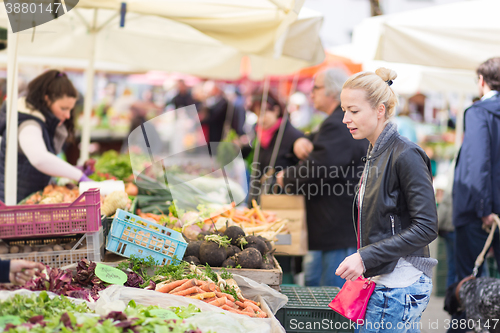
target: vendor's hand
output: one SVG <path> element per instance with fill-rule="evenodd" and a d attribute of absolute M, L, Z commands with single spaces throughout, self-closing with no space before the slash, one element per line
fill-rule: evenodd
<path fill-rule="evenodd" d="M 344 259 L 344 260 L 339 266 L 336 271 L 335 274 L 339 276 L 344 279 L 354 281 L 363 274 L 364 270 L 362 259 L 359 253 L 355 253 Z"/>
<path fill-rule="evenodd" d="M 44 265 L 40 263 L 33 262 L 22 260 L 10 260 L 10 266 L 9 279 L 11 283 L 20 285 L 24 285 L 33 278 L 35 273 L 35 268 L 41 271 L 45 269 Z"/>
<path fill-rule="evenodd" d="M 85 176 L 89 176 L 93 174 L 95 171 L 95 162 L 97 162 L 93 159 L 90 159 L 86 161 L 83 166 L 77 166 L 77 168 L 81 170 Z"/>
<path fill-rule="evenodd" d="M 277 183 L 280 187 L 284 187 L 284 170 L 282 170 L 276 174 L 276 185 Z"/>
<path fill-rule="evenodd" d="M 294 142 L 293 149 L 294 154 L 300 159 L 302 160 L 306 159 L 313 150 L 314 147 L 311 141 L 305 138 L 299 138 Z"/>
<path fill-rule="evenodd" d="M 80 177 L 79 182 L 93 181 L 91 179 L 84 174 L 82 174 L 81 179 Z"/>

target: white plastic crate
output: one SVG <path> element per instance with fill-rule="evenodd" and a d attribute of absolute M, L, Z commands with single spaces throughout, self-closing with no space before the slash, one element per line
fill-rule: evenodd
<path fill-rule="evenodd" d="M 83 235 L 77 235 L 73 237 L 66 237 L 65 240 L 73 241 L 77 240 L 77 243 L 73 246 L 71 250 L 54 251 L 48 252 L 39 252 L 0 254 L 0 259 L 8 260 L 17 259 L 23 259 L 42 263 L 49 266 L 58 268 L 77 263 L 83 258 L 96 262 L 100 262 L 104 256 L 104 245 L 103 230 L 101 226 L 99 231 L 86 233 Z M 12 241 L 8 242 L 9 246 L 20 245 L 27 245 L 31 246 L 42 245 L 54 245 L 59 240 L 56 238 L 50 238 L 46 239 L 23 240 Z M 77 248 L 86 240 L 86 247 L 81 249 Z"/>

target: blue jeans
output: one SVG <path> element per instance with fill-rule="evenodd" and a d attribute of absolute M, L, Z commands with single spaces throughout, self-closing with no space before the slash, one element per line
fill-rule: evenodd
<path fill-rule="evenodd" d="M 421 326 L 420 321 L 422 313 L 428 305 L 432 288 L 432 280 L 423 273 L 420 278 L 413 284 L 405 288 L 388 288 L 381 285 L 377 285 L 368 303 L 364 324 L 360 329 L 360 333 L 388 332 L 397 333 L 409 333 L 420 332 Z"/>
<path fill-rule="evenodd" d="M 448 287 L 453 283 L 457 282 L 457 277 L 455 263 L 456 258 L 455 255 L 455 232 L 454 231 L 450 232 L 443 232 L 439 234 L 444 238 L 446 245 L 446 261 L 448 269 L 447 276 L 447 281 L 446 286 Z"/>
<path fill-rule="evenodd" d="M 348 248 L 326 251 L 308 251 L 308 252 L 304 259 L 305 285 L 308 286 L 336 286 L 341 288 L 345 281 L 334 273 L 342 261 L 348 256 L 356 252 L 357 251 L 355 247 Z"/>

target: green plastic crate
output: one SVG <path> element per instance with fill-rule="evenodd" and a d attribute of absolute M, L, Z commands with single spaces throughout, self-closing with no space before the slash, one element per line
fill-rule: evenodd
<path fill-rule="evenodd" d="M 277 312 L 276 317 L 285 329 L 287 333 L 303 332 L 312 333 L 328 332 L 339 333 L 350 333 L 354 332 L 354 326 L 351 325 L 351 321 L 343 317 L 332 310 L 328 306 L 340 289 L 336 287 L 305 287 L 285 286 L 281 285 L 281 292 L 289 297 L 286 305 Z"/>

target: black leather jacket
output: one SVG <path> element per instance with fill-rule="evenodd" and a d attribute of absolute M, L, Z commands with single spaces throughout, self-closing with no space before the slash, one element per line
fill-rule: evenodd
<path fill-rule="evenodd" d="M 430 257 L 428 244 L 436 238 L 438 229 L 436 205 L 432 181 L 430 161 L 422 149 L 395 132 L 387 140 L 376 152 L 370 152 L 367 158 L 366 182 L 361 209 L 361 242 L 359 251 L 366 269 L 364 276 L 369 277 L 392 272 L 400 258 L 408 256 L 425 257 Z"/>

